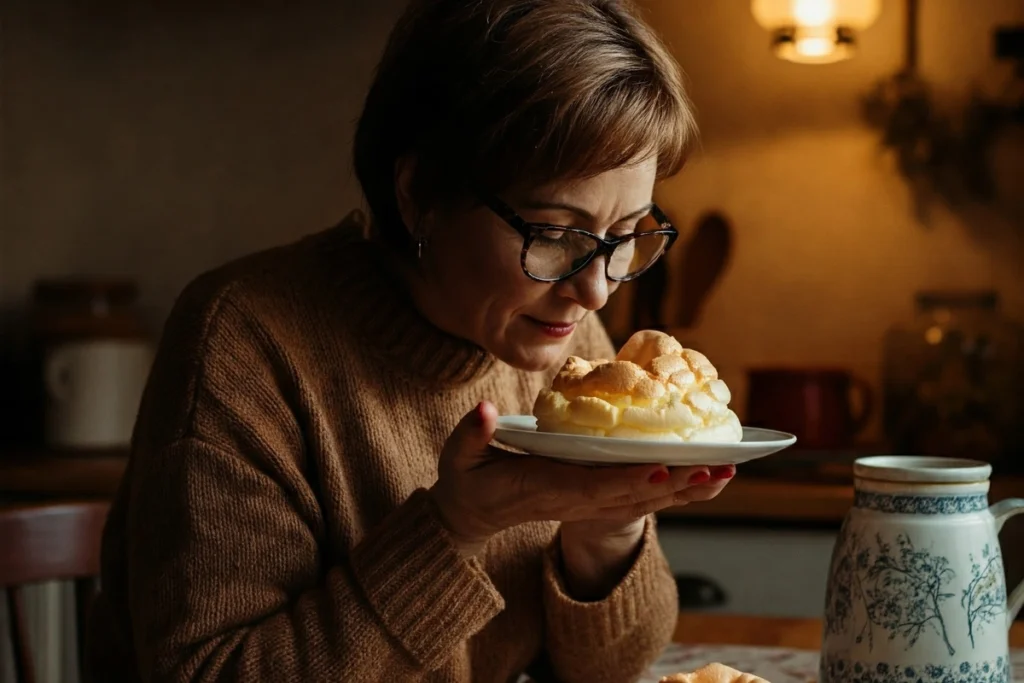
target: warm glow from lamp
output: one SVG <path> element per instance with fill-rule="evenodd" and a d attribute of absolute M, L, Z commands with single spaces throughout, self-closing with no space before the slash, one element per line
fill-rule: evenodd
<path fill-rule="evenodd" d="M 835 13 L 835 8 L 832 0 L 794 0 L 792 12 L 793 16 L 798 24 L 805 26 L 822 26 L 834 23 Z"/>
<path fill-rule="evenodd" d="M 824 58 L 831 54 L 835 51 L 835 45 L 829 38 L 808 36 L 797 39 L 794 46 L 795 51 L 801 55 L 810 58 Z"/>
<path fill-rule="evenodd" d="M 876 20 L 881 8 L 881 0 L 752 0 L 751 9 L 754 17 L 760 25 L 772 32 L 772 46 L 778 57 L 791 61 L 805 63 L 830 63 L 851 57 L 856 32 L 868 27 Z"/>

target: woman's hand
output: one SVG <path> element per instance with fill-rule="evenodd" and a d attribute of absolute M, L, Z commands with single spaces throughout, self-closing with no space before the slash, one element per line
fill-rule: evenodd
<path fill-rule="evenodd" d="M 636 548 L 639 538 L 633 531 L 637 528 L 635 522 L 650 513 L 717 493 L 691 491 L 695 486 L 709 483 L 710 469 L 704 466 L 668 469 L 660 465 L 647 465 L 591 468 L 564 464 L 549 459 L 503 452 L 489 447 L 497 422 L 497 411 L 491 403 L 483 402 L 462 419 L 446 443 L 439 462 L 439 479 L 430 491 L 443 521 L 461 551 L 469 557 L 479 553 L 491 536 L 505 529 L 530 521 L 578 522 L 575 532 L 570 524 L 570 538 L 601 528 L 604 541 L 618 539 L 614 543 L 592 546 L 580 540 L 581 556 L 602 558 L 603 546 Z M 570 550 L 578 546 L 570 541 Z"/>
<path fill-rule="evenodd" d="M 635 561 L 646 524 L 646 516 L 623 523 L 615 520 L 588 520 L 563 522 L 560 533 L 563 573 L 569 592 L 578 600 L 591 600 L 605 598 L 623 578 Z M 710 467 L 707 479 L 699 475 L 690 477 L 691 485 L 679 491 L 673 504 L 678 506 L 691 502 L 709 500 L 717 496 L 737 471 L 733 465 Z M 678 469 L 672 468 L 672 477 Z"/>

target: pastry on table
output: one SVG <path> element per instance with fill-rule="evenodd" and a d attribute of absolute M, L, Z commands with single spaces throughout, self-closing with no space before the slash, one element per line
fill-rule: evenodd
<path fill-rule="evenodd" d="M 571 355 L 553 380 L 551 388 L 542 390 L 533 406 L 538 431 L 671 442 L 737 443 L 743 439 L 739 418 L 728 406 L 732 395 L 706 356 L 692 349 L 686 349 L 672 336 L 659 331 L 645 330 L 636 333 L 626 342 L 613 360 L 581 358 Z"/>
<path fill-rule="evenodd" d="M 720 663 L 712 663 L 690 673 L 681 673 L 661 678 L 660 683 L 769 683 L 765 680 L 752 674 L 742 672 Z"/>

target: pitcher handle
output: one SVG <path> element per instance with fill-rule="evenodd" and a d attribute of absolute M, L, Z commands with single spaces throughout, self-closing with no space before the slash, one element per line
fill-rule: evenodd
<path fill-rule="evenodd" d="M 1016 515 L 1024 513 L 1024 499 L 1016 498 L 1002 500 L 992 505 L 989 509 L 995 520 L 995 527 L 997 534 L 1008 519 Z M 1024 580 L 1009 594 L 1007 601 L 1007 627 L 1012 626 L 1014 620 L 1024 604 Z"/>

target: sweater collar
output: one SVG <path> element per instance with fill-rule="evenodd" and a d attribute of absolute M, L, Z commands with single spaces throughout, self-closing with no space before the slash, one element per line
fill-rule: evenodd
<path fill-rule="evenodd" d="M 330 243 L 337 248 L 332 259 L 340 271 L 346 315 L 353 324 L 351 328 L 364 338 L 367 347 L 394 371 L 439 387 L 454 387 L 467 384 L 485 375 L 498 362 L 493 355 L 470 341 L 451 335 L 432 324 L 416 307 L 403 279 L 397 272 L 385 248 L 376 242 L 339 227 L 331 231 Z"/>

